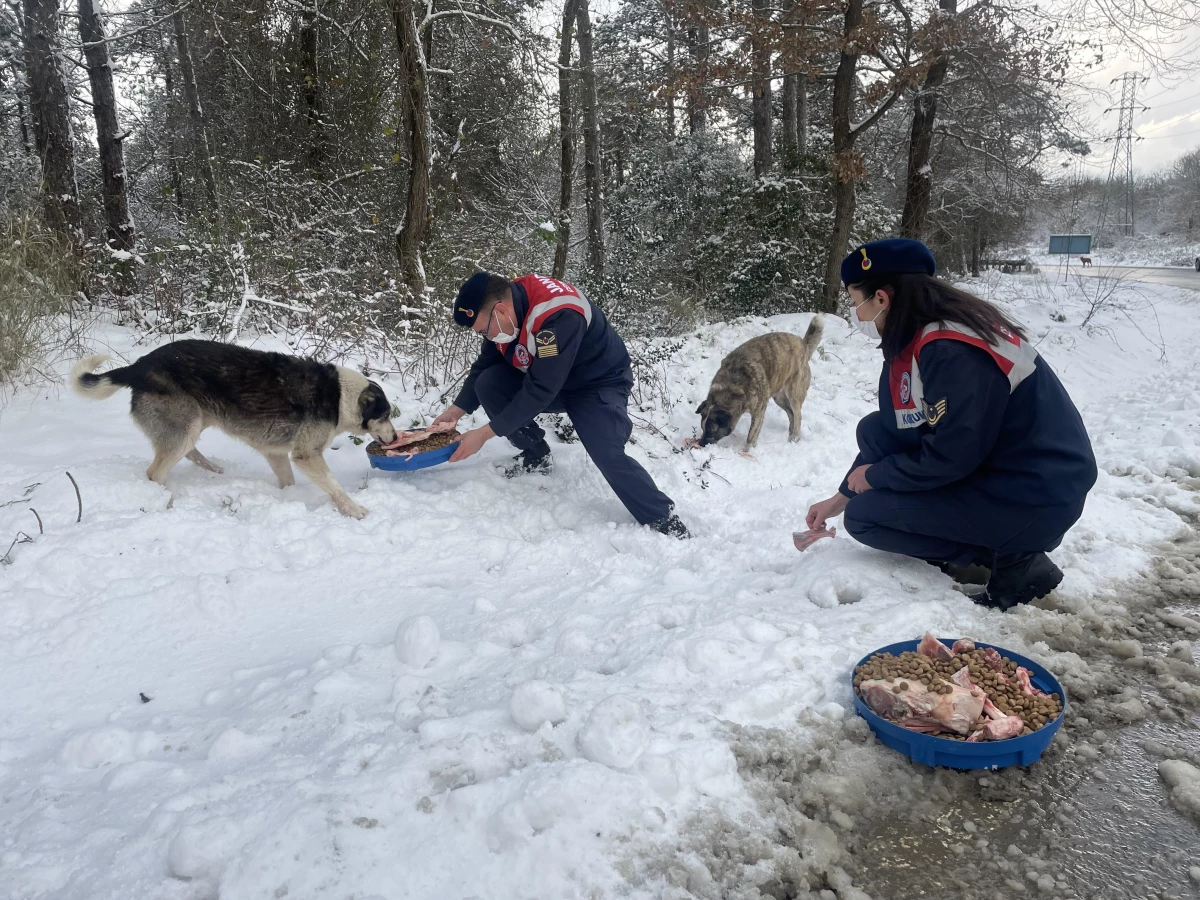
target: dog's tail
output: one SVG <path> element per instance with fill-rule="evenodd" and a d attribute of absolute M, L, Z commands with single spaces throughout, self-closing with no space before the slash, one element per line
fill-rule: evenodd
<path fill-rule="evenodd" d="M 93 399 L 100 400 L 108 398 L 123 387 L 128 386 L 122 376 L 124 369 L 116 369 L 97 376 L 93 371 L 111 358 L 101 354 L 95 354 L 81 360 L 73 366 L 68 380 L 71 387 L 77 394 Z"/>
<path fill-rule="evenodd" d="M 806 359 L 810 359 L 816 348 L 820 342 L 824 329 L 824 315 L 817 313 L 812 319 L 804 336 Z"/>

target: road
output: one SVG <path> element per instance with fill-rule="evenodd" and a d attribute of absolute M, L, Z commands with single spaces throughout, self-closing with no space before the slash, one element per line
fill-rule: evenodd
<path fill-rule="evenodd" d="M 1087 266 L 1071 265 L 1071 274 L 1089 277 L 1106 277 L 1161 284 L 1200 291 L 1200 272 L 1190 269 L 1179 267 Z"/>

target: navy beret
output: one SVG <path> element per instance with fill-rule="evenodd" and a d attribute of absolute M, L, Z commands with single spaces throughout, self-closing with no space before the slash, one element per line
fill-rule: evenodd
<path fill-rule="evenodd" d="M 841 265 L 841 278 L 844 284 L 849 285 L 862 282 L 866 277 L 893 274 L 925 274 L 931 276 L 936 273 L 936 264 L 932 253 L 923 242 L 905 238 L 890 238 L 861 245 L 844 259 Z"/>
<path fill-rule="evenodd" d="M 475 317 L 483 304 L 489 277 L 488 272 L 478 272 L 470 277 L 460 288 L 454 303 L 453 318 L 455 323 L 463 327 L 471 327 L 475 321 Z"/>

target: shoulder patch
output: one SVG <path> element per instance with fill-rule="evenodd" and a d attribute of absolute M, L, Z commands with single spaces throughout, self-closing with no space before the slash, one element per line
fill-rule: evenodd
<path fill-rule="evenodd" d="M 947 411 L 947 398 L 944 397 L 932 404 L 924 403 L 924 411 L 927 422 L 931 427 L 936 426 L 940 420 L 944 417 Z"/>
<path fill-rule="evenodd" d="M 555 332 L 551 329 L 546 328 L 539 331 L 533 336 L 537 347 L 537 354 L 538 358 L 544 358 L 557 356 L 559 351 L 557 345 Z"/>

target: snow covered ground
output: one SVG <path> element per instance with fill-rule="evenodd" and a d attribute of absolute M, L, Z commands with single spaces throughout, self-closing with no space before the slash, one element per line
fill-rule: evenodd
<path fill-rule="evenodd" d="M 182 462 L 164 490 L 143 478 L 150 453 L 121 396 L 99 404 L 56 389 L 19 395 L 0 416 L 0 503 L 0 552 L 21 532 L 0 577 L 0 898 L 489 898 L 712 896 L 712 873 L 692 850 L 716 820 L 776 842 L 774 812 L 751 788 L 729 736 L 738 725 L 826 747 L 824 820 L 802 824 L 789 865 L 848 898 L 860 896 L 839 872 L 835 832 L 864 801 L 861 777 L 899 760 L 880 745 L 849 742 L 850 665 L 867 651 L 926 631 L 991 640 L 1066 667 L 1074 657 L 1022 638 L 1020 624 L 1037 609 L 1002 615 L 977 608 L 932 567 L 866 549 L 842 534 L 797 555 L 789 540 L 811 502 L 832 494 L 854 455 L 854 424 L 874 407 L 879 352 L 842 322 L 828 320 L 797 445 L 786 443 L 786 416 L 772 406 L 754 458 L 738 456 L 748 421 L 718 448 L 677 452 L 724 353 L 771 328 L 803 333 L 808 315 L 708 326 L 687 340 L 668 376 L 672 405 L 644 409 L 634 449 L 697 536 L 682 543 L 636 527 L 577 444 L 555 446 L 556 472 L 507 483 L 491 466 L 513 452 L 498 440 L 469 462 L 405 475 L 369 471 L 363 450 L 342 437 L 326 456 L 339 479 L 371 515 L 348 521 L 308 482 L 280 491 L 259 455 L 213 431 L 200 447 L 227 470 L 219 476 Z M 1083 518 L 1054 556 L 1067 573 L 1059 607 L 1085 611 L 1100 592 L 1148 568 L 1153 543 L 1179 534 L 1200 510 L 1200 398 L 1193 383 L 1200 359 L 1200 294 L 1150 286 L 1121 286 L 1081 329 L 1089 304 L 1085 286 L 1054 287 L 1044 276 L 993 276 L 973 286 L 1021 319 L 1077 400 L 1093 438 L 1102 474 Z M 748 889 L 780 877 L 781 856 L 766 848 L 737 877 Z M 437 410 L 384 380 L 406 423 Z M 135 357 L 134 335 L 110 326 L 96 340 Z M 82 493 L 83 521 L 77 522 L 71 471 Z"/>

